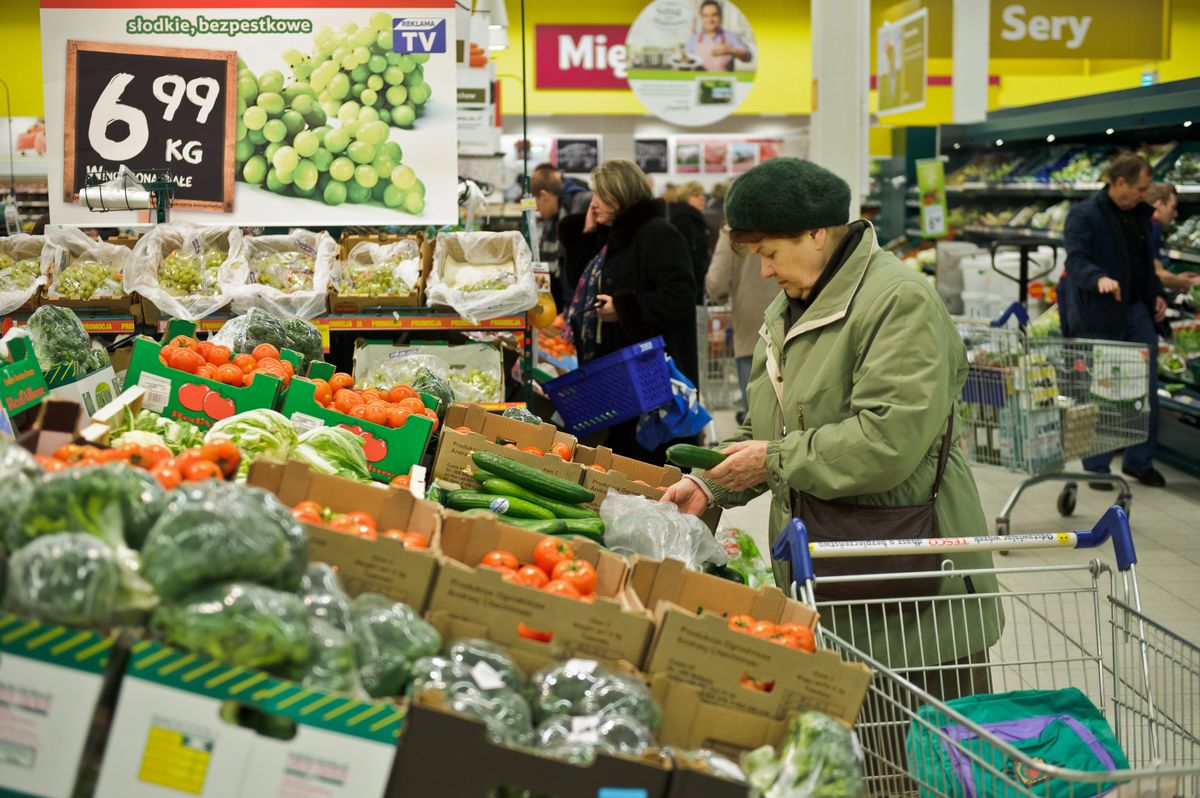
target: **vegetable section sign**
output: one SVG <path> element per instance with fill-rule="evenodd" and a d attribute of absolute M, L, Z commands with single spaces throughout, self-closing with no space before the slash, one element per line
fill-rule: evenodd
<path fill-rule="evenodd" d="M 114 178 L 123 163 L 135 169 L 150 164 L 165 166 L 179 185 L 175 206 L 232 212 L 236 97 L 237 55 L 231 51 L 209 51 L 71 41 L 67 42 L 66 91 L 64 130 L 64 200 L 74 203 L 83 187 Z"/>
<path fill-rule="evenodd" d="M 164 169 L 178 185 L 171 217 L 197 223 L 256 226 L 359 225 L 433 225 L 457 222 L 457 147 L 453 0 L 403 0 L 397 5 L 361 1 L 251 0 L 245 6 L 225 0 L 168 0 L 155 8 L 149 0 L 40 0 L 51 222 L 72 225 L 132 225 L 146 222 L 144 211 L 95 212 L 79 204 L 80 189 L 108 180 L 124 165 L 144 180 Z"/>

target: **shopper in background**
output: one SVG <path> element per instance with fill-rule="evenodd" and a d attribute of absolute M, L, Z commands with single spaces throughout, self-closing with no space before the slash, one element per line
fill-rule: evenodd
<path fill-rule="evenodd" d="M 1148 441 L 1124 450 L 1122 472 L 1149 487 L 1163 487 L 1166 481 L 1153 466 L 1158 430 L 1157 364 L 1158 338 L 1155 325 L 1165 317 L 1166 307 L 1162 284 L 1155 272 L 1151 220 L 1155 210 L 1144 201 L 1152 180 L 1150 164 L 1138 154 L 1123 154 L 1109 164 L 1106 187 L 1070 209 L 1063 235 L 1066 252 L 1068 328 L 1072 336 L 1141 343 L 1148 347 L 1150 419 Z M 1083 459 L 1084 470 L 1098 474 L 1110 474 L 1111 452 Z M 1098 490 L 1112 489 L 1113 483 L 1097 480 L 1088 484 Z"/>
<path fill-rule="evenodd" d="M 665 202 L 653 198 L 646 177 L 632 160 L 618 159 L 604 162 L 593 173 L 593 196 L 586 217 L 568 216 L 559 227 L 562 244 L 572 253 L 590 253 L 590 258 L 578 282 L 566 316 L 581 364 L 659 335 L 663 337 L 667 354 L 695 385 L 698 373 L 694 270 L 683 237 L 668 221 Z M 651 453 L 636 444 L 637 418 L 610 428 L 605 443 L 616 452 L 647 462 L 663 463 L 665 447 Z"/>
<path fill-rule="evenodd" d="M 1200 274 L 1190 271 L 1173 272 L 1169 267 L 1169 262 L 1163 252 L 1162 242 L 1164 233 L 1178 217 L 1178 197 L 1176 187 L 1169 183 L 1155 183 L 1147 190 L 1146 201 L 1154 210 L 1151 225 L 1151 244 L 1154 255 L 1155 272 L 1166 289 L 1182 292 L 1189 292 L 1192 286 L 1200 283 Z"/>
<path fill-rule="evenodd" d="M 708 246 L 710 261 L 715 251 L 718 239 L 724 224 L 724 201 L 729 184 L 725 182 L 718 182 L 712 187 L 704 211 L 704 215 L 708 233 Z"/>
<path fill-rule="evenodd" d="M 767 491 L 771 492 L 770 534 L 773 541 L 795 514 L 803 519 L 813 540 L 921 538 L 984 536 L 990 532 L 964 451 L 952 444 L 962 430 L 955 404 L 969 372 L 964 345 L 943 303 L 927 281 L 880 248 L 873 227 L 863 219 L 849 224 L 850 188 L 839 176 L 800 158 L 777 158 L 748 171 L 732 185 L 725 205 L 730 241 L 761 258 L 761 274 L 783 289 L 766 310 L 748 384 L 749 412 L 743 424 L 721 446 L 727 458 L 718 466 L 675 483 L 663 496 L 685 512 L 699 515 L 711 505 L 736 507 Z M 821 614 L 837 634 L 888 665 L 902 670 L 958 663 L 948 685 L 924 685 L 941 698 L 987 690 L 986 651 L 1001 635 L 1002 616 L 984 598 L 969 603 L 913 601 L 903 613 L 867 608 Z M 951 597 L 993 593 L 998 585 L 991 575 L 944 579 L 930 575 L 916 583 L 876 580 L 837 586 L 856 598 L 877 597 L 890 587 L 900 595 Z M 888 556 L 874 562 L 819 560 L 817 585 L 839 565 L 849 573 L 912 569 L 913 565 Z M 950 555 L 956 569 L 992 568 L 989 553 Z M 773 562 L 777 585 L 792 583 L 791 562 Z M 924 560 L 918 570 L 934 570 L 938 565 Z"/>
<path fill-rule="evenodd" d="M 530 177 L 530 191 L 542 220 L 539 250 L 542 261 L 551 265 L 551 270 L 557 272 L 559 278 L 552 282 L 552 292 L 558 307 L 564 305 L 574 287 L 575 281 L 569 281 L 563 270 L 563 255 L 559 241 L 558 226 L 562 219 L 573 214 L 585 214 L 591 199 L 591 193 L 586 184 L 574 178 L 565 178 L 557 168 L 545 162 L 535 167 Z"/>
<path fill-rule="evenodd" d="M 747 389 L 754 352 L 767 307 L 779 293 L 779 286 L 774 280 L 762 277 L 760 257 L 744 248 L 734 249 L 726 231 L 721 231 L 706 278 L 708 299 L 715 304 L 730 303 L 734 353 L 739 383 L 743 399 L 743 410 L 738 413 L 738 424 L 742 423 L 748 407 Z"/>
<path fill-rule="evenodd" d="M 677 201 L 668 208 L 670 222 L 684 237 L 690 258 L 697 287 L 696 298 L 696 305 L 704 305 L 705 279 L 709 266 L 708 232 L 703 212 L 706 200 L 703 185 L 695 181 L 680 185 L 676 194 Z"/>
<path fill-rule="evenodd" d="M 678 187 L 675 183 L 667 182 L 661 195 L 661 199 L 666 203 L 668 207 L 678 201 Z"/>

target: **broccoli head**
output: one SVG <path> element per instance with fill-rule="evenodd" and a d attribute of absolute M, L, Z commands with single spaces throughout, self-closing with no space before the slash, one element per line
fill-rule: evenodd
<path fill-rule="evenodd" d="M 402 603 L 395 603 L 378 594 L 364 593 L 355 598 L 352 604 L 353 632 L 363 685 L 369 695 L 376 698 L 396 696 L 403 693 L 412 673 L 412 666 L 418 659 L 435 654 L 441 646 L 440 634 L 410 607 Z"/>
<path fill-rule="evenodd" d="M 324 348 L 320 332 L 311 322 L 297 317 L 291 317 L 283 321 L 283 327 L 286 335 L 287 347 L 301 355 L 301 363 L 300 374 L 306 374 L 310 362 L 321 361 L 324 355 Z"/>

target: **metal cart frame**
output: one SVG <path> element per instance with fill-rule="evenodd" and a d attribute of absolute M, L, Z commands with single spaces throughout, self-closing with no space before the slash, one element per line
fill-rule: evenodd
<path fill-rule="evenodd" d="M 846 659 L 864 663 L 876 673 L 856 726 L 864 749 L 868 788 L 872 796 L 982 796 L 1060 796 L 1067 798 L 1102 795 L 1139 798 L 1200 795 L 1200 648 L 1151 619 L 1141 608 L 1133 541 L 1125 511 L 1114 505 L 1090 531 L 974 538 L 941 538 L 931 541 L 871 541 L 810 544 L 803 524 L 795 519 L 771 547 L 774 558 L 793 562 L 793 594 L 816 605 L 823 615 L 817 641 Z M 1035 760 L 954 710 L 939 696 L 980 692 L 969 685 L 982 668 L 993 691 L 1078 688 L 1100 708 L 1129 759 L 1130 768 L 1103 772 L 1071 770 Z M 890 555 L 942 551 L 994 551 L 1031 548 L 1094 548 L 1112 540 L 1117 570 L 1097 559 L 1076 565 L 957 570 L 946 560 L 942 579 L 961 579 L 993 573 L 1002 584 L 998 592 L 814 603 L 813 558 Z M 879 612 L 928 609 L 945 602 L 961 611 L 964 624 L 988 611 L 1004 612 L 1006 630 L 984 656 L 936 664 L 910 661 L 892 668 L 860 640 L 848 640 L 825 623 L 840 607 Z M 916 773 L 908 765 L 905 735 L 918 728 L 935 737 L 950 756 L 973 770 L 976 790 L 969 790 L 959 781 Z M 928 578 L 928 572 L 832 576 L 821 583 Z M 1020 574 L 1034 587 L 1018 592 L 1003 588 L 1004 580 L 1018 581 Z M 955 619 L 952 629 L 926 628 L 927 635 L 955 635 L 964 629 Z"/>

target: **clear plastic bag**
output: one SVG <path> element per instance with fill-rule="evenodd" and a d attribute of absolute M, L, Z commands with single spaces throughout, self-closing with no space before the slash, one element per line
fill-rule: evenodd
<path fill-rule="evenodd" d="M 448 306 L 473 323 L 502 316 L 524 313 L 537 304 L 537 288 L 532 266 L 532 255 L 526 242 L 518 231 L 496 233 L 439 233 L 434 254 L 434 264 L 426 294 L 428 304 Z"/>
<path fill-rule="evenodd" d="M 382 244 L 366 241 L 355 244 L 345 261 L 338 261 L 333 267 L 332 284 L 338 294 L 345 296 L 394 296 L 408 294 L 416 289 L 421 275 L 421 257 L 418 242 L 414 239 L 403 239 L 389 244 Z"/>
<path fill-rule="evenodd" d="M 12 313 L 31 300 L 46 280 L 42 267 L 41 254 L 45 244 L 45 237 L 20 234 L 7 237 L 0 237 L 0 316 Z"/>
<path fill-rule="evenodd" d="M 367 385 L 387 390 L 398 384 L 415 385 L 419 371 L 424 367 L 447 384 L 454 394 L 455 401 L 473 403 L 497 403 L 503 401 L 503 360 L 496 348 L 487 344 L 466 344 L 455 346 L 424 346 L 416 345 L 395 349 L 387 357 L 368 369 L 359 381 Z"/>
<path fill-rule="evenodd" d="M 422 657 L 433 656 L 441 646 L 440 634 L 410 607 L 376 594 L 364 593 L 354 599 L 352 605 L 353 632 L 363 685 L 369 695 L 376 698 L 391 697 L 403 694 L 411 676 L 413 664 Z"/>
<path fill-rule="evenodd" d="M 0 502 L 0 535 L 6 534 L 12 520 L 18 516 L 44 474 L 43 470 L 34 459 L 32 454 L 10 438 L 0 436 L 0 483 L 6 487 L 4 501 Z"/>
<path fill-rule="evenodd" d="M 135 292 L 148 299 L 165 315 L 196 322 L 217 312 L 229 304 L 235 289 L 245 285 L 248 278 L 249 266 L 245 258 L 243 235 L 238 227 L 217 226 L 203 227 L 184 222 L 172 222 L 155 226 L 138 240 L 128 261 L 124 276 L 125 292 Z"/>
<path fill-rule="evenodd" d="M 279 349 L 285 348 L 287 341 L 287 334 L 282 321 L 270 312 L 257 308 L 251 308 L 243 315 L 236 316 L 225 322 L 211 340 L 214 344 L 226 346 L 236 353 L 249 353 L 260 344 L 267 343 Z"/>
<path fill-rule="evenodd" d="M 48 227 L 41 255 L 41 269 L 47 280 L 46 297 L 51 300 L 60 299 L 84 300 L 122 297 L 126 294 L 123 285 L 123 273 L 131 253 L 129 248 L 91 239 L 78 227 Z"/>
<path fill-rule="evenodd" d="M 765 559 L 753 537 L 746 531 L 734 528 L 727 528 L 719 522 L 715 537 L 716 541 L 726 553 L 728 559 L 725 566 L 741 575 L 748 586 L 756 589 L 762 586 L 775 586 L 774 576 L 769 560 Z"/>
<path fill-rule="evenodd" d="M 335 570 L 327 563 L 310 563 L 306 569 L 300 583 L 297 594 L 305 606 L 310 618 L 322 621 L 344 632 L 349 632 L 352 628 L 352 603 L 342 586 Z"/>
<path fill-rule="evenodd" d="M 683 752 L 681 756 L 694 768 L 728 780 L 744 784 L 747 780 L 742 768 L 734 761 L 720 754 L 708 749 L 697 749 L 691 751 Z"/>
<path fill-rule="evenodd" d="M 32 313 L 26 326 L 22 328 L 13 328 L 5 337 L 6 341 L 20 334 L 29 338 L 40 366 L 44 372 L 59 367 L 72 367 L 83 373 L 90 373 L 111 364 L 106 350 L 95 347 L 77 315 L 68 308 L 52 305 L 42 305 Z"/>
<path fill-rule="evenodd" d="M 638 756 L 656 744 L 653 734 L 637 719 L 621 714 L 570 716 L 554 716 L 540 723 L 535 733 L 537 747 L 552 750 L 565 746 L 590 746 L 596 749 L 633 756 Z"/>
<path fill-rule="evenodd" d="M 280 317 L 297 316 L 304 319 L 311 319 L 326 311 L 331 271 L 336 258 L 337 244 L 328 234 L 297 229 L 286 235 L 244 237 L 245 258 L 249 267 L 248 284 L 233 290 L 231 305 L 234 313 L 242 314 L 256 307 Z"/>
<path fill-rule="evenodd" d="M 863 753 L 853 732 L 835 719 L 821 712 L 810 711 L 791 717 L 782 747 L 778 753 L 769 745 L 744 754 L 741 764 L 751 786 L 760 792 L 764 798 L 856 798 L 864 794 Z"/>
<path fill-rule="evenodd" d="M 520 670 L 508 654 L 497 644 L 485 639 L 464 639 L 453 642 L 447 649 L 447 658 L 470 669 L 477 683 L 486 680 L 493 685 L 497 679 L 510 689 L 521 690 L 525 688 L 525 680 Z"/>
<path fill-rule="evenodd" d="M 634 678 L 618 674 L 593 660 L 571 659 L 540 671 L 530 680 L 530 694 L 535 716 L 539 721 L 557 715 L 578 716 L 620 714 L 631 716 L 649 728 L 657 728 L 661 715 L 660 710 L 644 684 Z"/>
<path fill-rule="evenodd" d="M 706 525 L 698 517 L 680 512 L 674 504 L 654 501 L 641 496 L 610 491 L 600 506 L 600 515 L 605 524 L 605 545 L 612 550 L 625 555 L 636 554 L 654 559 L 672 558 L 683 561 L 689 568 L 700 569 L 704 564 L 725 565 L 728 557 Z"/>
<path fill-rule="evenodd" d="M 308 627 L 311 646 L 308 661 L 296 670 L 292 678 L 309 688 L 346 694 L 356 698 L 365 698 L 366 694 L 359 679 L 353 638 L 344 631 L 322 620 L 309 616 Z"/>
<path fill-rule="evenodd" d="M 527 744 L 533 735 L 532 712 L 528 702 L 520 692 L 507 686 L 488 662 L 500 664 L 489 652 L 485 659 L 476 660 L 473 666 L 459 660 L 441 656 L 423 657 L 413 665 L 412 690 L 414 696 L 426 691 L 434 691 L 446 697 L 448 706 L 484 721 L 493 740 L 509 744 Z M 472 651 L 481 652 L 480 647 L 474 644 L 488 641 L 460 641 L 467 643 Z M 461 655 L 465 649 L 457 643 L 452 649 L 457 647 Z"/>

